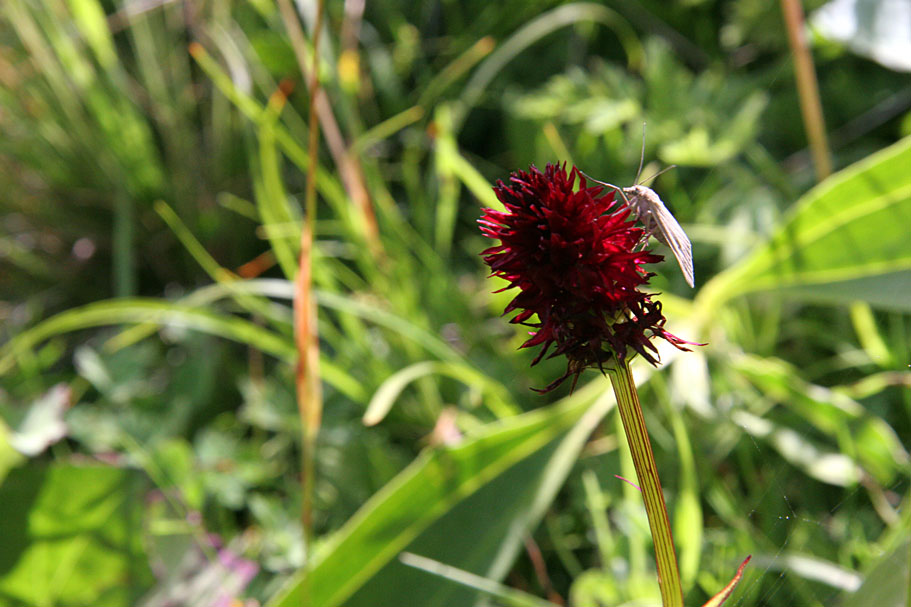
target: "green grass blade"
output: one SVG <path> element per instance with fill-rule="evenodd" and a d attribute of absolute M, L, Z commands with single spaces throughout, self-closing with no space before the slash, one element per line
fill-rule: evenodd
<path fill-rule="evenodd" d="M 216 87 L 243 115 L 256 124 L 261 123 L 264 113 L 269 111 L 258 102 L 235 85 L 231 78 L 205 50 L 200 44 L 193 44 L 189 50 L 199 66 L 211 80 Z M 305 137 L 292 135 L 281 124 L 273 124 L 275 142 L 292 162 L 302 171 L 306 171 L 309 157 L 306 151 L 297 141 L 305 141 Z M 320 167 L 317 171 L 317 186 L 321 195 L 336 208 L 342 208 L 348 206 L 348 199 L 339 182 Z"/>
<path fill-rule="evenodd" d="M 226 289 L 243 308 L 252 313 L 258 314 L 274 322 L 283 323 L 290 320 L 274 313 L 272 309 L 272 302 L 260 297 L 253 296 L 248 290 L 231 288 L 242 281 L 239 277 L 229 270 L 221 266 L 202 245 L 171 207 L 159 199 L 154 205 L 155 210 L 170 228 L 193 258 L 215 282 L 224 285 Z"/>
<path fill-rule="evenodd" d="M 404 317 L 376 306 L 361 302 L 346 296 L 325 291 L 317 291 L 317 300 L 319 304 L 334 308 L 340 311 L 348 312 L 394 331 L 423 347 L 427 352 L 444 361 L 455 362 L 460 362 L 465 359 L 442 339 L 412 322 Z"/>
<path fill-rule="evenodd" d="M 114 69 L 119 65 L 117 55 L 104 12 L 99 2 L 92 0 L 68 0 L 67 4 L 72 15 L 74 22 L 90 47 L 101 66 L 106 69 Z"/>
<path fill-rule="evenodd" d="M 499 583 L 495 581 L 423 556 L 406 552 L 401 554 L 400 559 L 404 564 L 419 569 L 428 573 L 477 590 L 496 599 L 499 604 L 511 607 L 555 607 L 555 604 L 535 596 Z"/>
<path fill-rule="evenodd" d="M 363 423 L 369 426 L 377 424 L 384 419 L 405 387 L 419 378 L 434 374 L 445 375 L 461 381 L 466 385 L 478 388 L 482 391 L 485 405 L 499 418 L 510 417 L 519 413 L 518 409 L 511 401 L 503 385 L 473 368 L 466 365 L 445 362 L 425 361 L 404 368 L 396 372 L 381 385 L 372 398 L 363 417 Z"/>
<path fill-rule="evenodd" d="M 300 213 L 290 206 L 280 173 L 280 158 L 275 142 L 275 122 L 279 116 L 267 111 L 261 120 L 258 133 L 259 141 L 259 170 L 255 178 L 257 182 L 254 187 L 257 205 L 262 223 L 266 230 L 267 237 L 286 278 L 293 279 L 297 272 L 297 259 L 300 229 Z M 278 225 L 294 226 L 294 230 L 289 230 L 284 233 L 278 233 L 269 228 Z"/>
<path fill-rule="evenodd" d="M 482 62 L 467 83 L 461 95 L 462 107 L 455 115 L 454 124 L 460 125 L 491 82 L 504 67 L 529 47 L 551 33 L 563 27 L 586 21 L 592 21 L 613 27 L 614 31 L 627 53 L 629 65 L 640 65 L 644 53 L 641 44 L 625 19 L 616 12 L 600 4 L 585 2 L 564 5 L 543 13 L 520 28 Z"/>
<path fill-rule="evenodd" d="M 6 373 L 13 364 L 17 355 L 25 351 L 30 351 L 47 338 L 57 335 L 91 327 L 136 323 L 147 323 L 183 327 L 215 335 L 246 344 L 283 360 L 292 361 L 296 360 L 296 351 L 291 340 L 241 318 L 217 314 L 201 309 L 154 299 L 135 298 L 97 302 L 65 311 L 44 321 L 15 337 L 0 348 L 0 373 Z"/>
<path fill-rule="evenodd" d="M 444 259 L 449 257 L 452 246 L 458 210 L 460 191 L 459 182 L 456 178 L 453 159 L 459 156 L 456 138 L 452 130 L 451 112 L 449 105 L 443 104 L 437 108 L 434 121 L 438 128 L 435 150 L 435 158 L 436 180 L 438 184 L 437 200 L 435 206 L 435 223 L 434 236 L 435 248 Z"/>

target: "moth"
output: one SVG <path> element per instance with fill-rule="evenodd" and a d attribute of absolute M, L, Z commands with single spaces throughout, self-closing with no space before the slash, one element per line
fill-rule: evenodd
<path fill-rule="evenodd" d="M 625 204 L 636 216 L 646 231 L 645 240 L 653 236 L 660 242 L 668 246 L 675 257 L 689 287 L 694 287 L 694 274 L 691 243 L 683 229 L 654 190 L 639 183 L 644 157 L 644 131 L 643 133 L 643 147 L 636 179 L 636 185 L 624 188 L 592 178 L 583 173 L 585 177 L 598 184 L 616 190 L 621 196 Z M 652 179 L 675 166 L 671 165 L 655 175 Z"/>

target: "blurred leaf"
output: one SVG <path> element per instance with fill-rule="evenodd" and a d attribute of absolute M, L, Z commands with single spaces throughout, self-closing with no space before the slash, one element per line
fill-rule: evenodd
<path fill-rule="evenodd" d="M 263 462 L 261 445 L 244 440 L 241 429 L 233 423 L 230 428 L 225 430 L 208 427 L 202 431 L 194 444 L 194 452 L 200 469 L 198 474 L 207 494 L 213 496 L 220 503 L 228 508 L 241 509 L 253 488 L 279 476 L 283 470 L 283 460 L 275 458 Z"/>
<path fill-rule="evenodd" d="M 649 605 L 659 605 L 661 600 L 657 584 L 647 589 L 642 589 L 638 592 L 632 588 L 634 584 L 628 579 L 621 579 L 612 571 L 606 571 L 599 569 L 591 569 L 581 573 L 573 581 L 570 596 L 571 604 L 583 606 L 592 605 L 617 605 L 630 604 L 630 602 L 622 602 L 624 597 L 635 593 L 636 600 Z"/>
<path fill-rule="evenodd" d="M 813 13 L 810 19 L 811 25 L 824 37 L 845 44 L 856 53 L 869 58 L 890 69 L 911 73 L 911 4 L 906 0 L 833 0 Z"/>
<path fill-rule="evenodd" d="M 673 528 L 678 557 L 682 587 L 686 590 L 692 586 L 698 573 L 702 553 L 704 532 L 703 523 L 704 517 L 699 492 L 699 481 L 696 469 L 696 463 L 690 435 L 687 431 L 681 410 L 670 404 L 666 399 L 661 399 L 668 405 L 666 408 L 674 434 L 679 468 L 678 478 L 679 488 L 673 508 Z"/>
<path fill-rule="evenodd" d="M 276 571 L 287 571 L 301 567 L 305 560 L 303 532 L 297 511 L 290 510 L 286 501 L 275 497 L 268 497 L 259 493 L 249 496 L 250 511 L 261 528 L 263 553 L 259 559 L 265 569 Z"/>
<path fill-rule="evenodd" d="M 873 567 L 867 574 L 862 584 L 853 594 L 848 595 L 842 603 L 842 607 L 907 607 L 908 590 L 911 583 L 911 541 L 906 540 L 898 545 L 895 549 L 881 556 Z"/>
<path fill-rule="evenodd" d="M 67 4 L 73 16 L 73 20 L 81 33 L 91 48 L 96 58 L 106 70 L 117 64 L 117 55 L 108 25 L 106 21 L 104 11 L 100 3 L 94 0 L 68 0 Z"/>
<path fill-rule="evenodd" d="M 854 571 L 820 558 L 798 554 L 790 553 L 773 558 L 765 555 L 757 555 L 755 565 L 785 572 L 835 588 L 856 591 L 861 584 L 861 577 Z M 870 603 L 878 605 L 880 603 Z"/>
<path fill-rule="evenodd" d="M 711 316 L 720 303 L 737 295 L 765 291 L 778 291 L 785 295 L 809 301 L 844 304 L 857 300 L 866 301 L 872 305 L 899 310 L 911 310 L 911 249 L 908 245 L 908 227 L 911 221 L 911 136 L 837 173 L 810 191 L 798 201 L 787 219 L 769 241 L 740 262 L 712 279 L 700 293 L 696 308 Z"/>
<path fill-rule="evenodd" d="M 156 468 L 156 475 L 162 484 L 158 488 L 164 491 L 175 489 L 181 501 L 185 503 L 188 509 L 199 511 L 203 508 L 205 495 L 203 486 L 204 480 L 200 474 L 192 448 L 185 440 L 178 438 L 171 438 L 160 442 L 154 446 L 148 457 L 147 467 L 153 464 Z"/>
<path fill-rule="evenodd" d="M 732 420 L 752 436 L 766 441 L 788 461 L 811 477 L 828 484 L 845 487 L 852 486 L 859 482 L 862 473 L 858 466 L 847 456 L 841 453 L 822 450 L 811 441 L 790 427 L 783 427 L 744 411 L 736 411 L 732 413 Z"/>
<path fill-rule="evenodd" d="M 230 606 L 243 604 L 242 598 L 251 579 L 255 577 L 259 569 L 256 563 L 242 557 L 239 548 L 245 541 L 239 538 L 226 547 L 220 547 L 211 554 L 205 553 L 196 546 L 191 545 L 171 562 L 167 562 L 168 569 L 166 574 L 157 586 L 145 597 L 138 607 L 173 607 L 177 605 L 197 605 Z"/>
<path fill-rule="evenodd" d="M 300 134 L 292 134 L 276 121 L 276 116 L 267 116 L 269 110 L 244 91 L 242 86 L 235 84 L 231 77 L 200 44 L 190 44 L 190 53 L 218 90 L 227 97 L 244 116 L 259 126 L 259 135 L 266 138 L 260 141 L 260 160 L 263 170 L 273 170 L 277 156 L 271 148 L 276 144 L 300 170 L 306 172 L 308 165 L 308 155 L 301 142 Z M 348 200 L 342 188 L 335 177 L 320 166 L 317 169 L 317 186 L 320 193 L 337 210 L 348 207 Z M 275 200 L 265 200 L 269 204 L 287 205 L 287 201 Z M 343 218 L 347 218 L 347 213 L 338 213 Z M 276 207 L 277 211 L 282 211 L 282 207 Z M 260 177 L 257 182 L 264 181 Z"/>
<path fill-rule="evenodd" d="M 309 569 L 302 570 L 269 604 L 274 607 L 289 607 L 305 603 L 312 607 L 344 605 L 441 605 L 464 604 L 475 592 L 445 582 L 427 579 L 425 575 L 392 559 L 403 550 L 438 560 L 445 559 L 446 564 L 497 580 L 505 575 L 526 532 L 553 497 L 585 439 L 613 401 L 603 396 L 593 408 L 584 396 L 604 387 L 603 382 L 594 382 L 562 404 L 522 415 L 492 425 L 478 436 L 458 446 L 427 451 L 368 502 L 356 515 L 321 548 Z M 454 599 L 457 592 L 468 592 L 462 600 Z"/>
<path fill-rule="evenodd" d="M 720 134 L 712 140 L 705 126 L 695 125 L 682 137 L 664 144 L 660 148 L 659 155 L 664 162 L 684 166 L 694 166 L 713 167 L 729 161 L 738 154 L 755 138 L 761 115 L 768 102 L 767 95 L 761 92 L 755 92 L 742 101 L 740 106 Z"/>
<path fill-rule="evenodd" d="M 24 418 L 10 438 L 10 444 L 19 452 L 29 457 L 38 455 L 51 445 L 65 437 L 67 433 L 67 427 L 63 420 L 64 414 L 70 405 L 71 395 L 69 387 L 65 384 L 59 384 L 52 388 L 30 405 Z"/>
<path fill-rule="evenodd" d="M 448 104 L 440 104 L 434 115 L 434 124 L 437 130 L 435 141 L 435 160 L 436 180 L 439 182 L 435 214 L 434 239 L 435 248 L 445 259 L 450 256 L 458 210 L 460 183 L 455 177 L 455 166 L 460 158 L 456 137 L 452 130 L 451 109 Z"/>
<path fill-rule="evenodd" d="M 50 467 L 30 466 L 12 471 L 0 489 L 0 593 L 4 605 L 12 607 L 29 607 L 37 605 L 91 605 L 95 607 L 119 607 L 135 603 L 138 596 L 151 582 L 151 576 L 141 552 L 141 524 L 142 500 L 138 494 L 140 479 L 136 471 L 100 466 L 55 465 Z"/>
<path fill-rule="evenodd" d="M 521 116 L 533 120 L 546 121 L 556 119 L 565 124 L 583 124 L 586 131 L 598 135 L 637 119 L 642 115 L 642 106 L 635 98 L 641 96 L 640 86 L 625 72 L 611 66 L 598 65 L 592 73 L 574 68 L 553 77 L 539 90 L 519 97 L 515 104 L 515 111 Z"/>
<path fill-rule="evenodd" d="M 2 418 L 0 418 L 0 486 L 1 486 L 9 471 L 26 459 L 10 444 L 11 431 Z"/>
<path fill-rule="evenodd" d="M 612 173 L 608 181 L 632 182 L 640 159 L 640 139 L 643 122 L 648 124 L 645 156 L 649 158 L 656 154 L 663 162 L 681 165 L 717 168 L 729 163 L 751 145 L 762 125 L 761 117 L 769 101 L 769 94 L 755 89 L 749 81 L 733 78 L 719 69 L 709 69 L 695 74 L 668 43 L 656 37 L 645 43 L 645 65 L 641 76 L 610 63 L 596 63 L 588 69 L 572 68 L 551 78 L 534 92 L 507 98 L 511 113 L 537 123 L 567 125 L 560 131 L 576 139 L 569 146 L 577 165 L 599 167 Z M 521 136 L 527 137 L 528 123 L 521 123 Z"/>
<path fill-rule="evenodd" d="M 289 74 L 296 74 L 299 69 L 293 50 L 286 36 L 275 30 L 259 30 L 250 37 L 250 45 L 256 51 L 256 55 L 262 63 L 264 68 L 270 71 L 277 78 L 285 77 Z"/>
<path fill-rule="evenodd" d="M 151 129 L 130 97 L 127 87 L 117 88 L 116 84 L 124 84 L 111 43 L 100 5 L 94 0 L 69 3 L 75 9 L 72 20 L 59 0 L 41 10 L 19 0 L 4 2 L 7 18 L 35 66 L 42 87 L 29 87 L 28 92 L 37 101 L 49 101 L 52 108 L 61 103 L 62 115 L 54 116 L 43 128 L 57 128 L 54 136 L 47 137 L 55 153 L 72 159 L 77 166 L 86 160 L 97 163 L 94 168 L 107 180 L 107 186 L 117 191 L 125 190 L 139 198 L 161 189 L 164 178 Z M 108 74 L 99 74 L 78 38 L 73 35 L 73 25 L 84 36 L 104 68 L 115 74 L 112 83 Z"/>
<path fill-rule="evenodd" d="M 493 581 L 502 580 L 511 569 L 516 557 L 530 534 L 551 503 L 577 459 L 580 450 L 596 425 L 614 404 L 613 394 L 604 381 L 597 381 L 578 397 L 584 402 L 590 400 L 585 396 L 601 388 L 598 400 L 569 431 L 533 455 L 520 462 L 457 505 L 434 523 L 406 548 L 409 552 L 436 560 Z M 469 604 L 478 594 L 472 587 L 463 587 L 441 580 L 428 580 L 426 576 L 402 566 L 400 562 L 392 561 L 344 604 L 353 607 L 373 607 L 376 596 L 391 596 L 390 606 L 408 603 L 423 607 Z M 407 594 L 400 594 L 401 587 L 412 588 Z"/>
<path fill-rule="evenodd" d="M 851 320 L 858 340 L 861 346 L 872 361 L 882 368 L 889 369 L 894 368 L 897 364 L 877 325 L 873 311 L 869 305 L 862 302 L 854 302 L 850 307 Z"/>
<path fill-rule="evenodd" d="M 841 392 L 802 380 L 797 369 L 781 360 L 744 355 L 730 359 L 731 367 L 756 386 L 765 396 L 804 418 L 812 427 L 836 440 L 841 451 L 851 456 L 882 485 L 892 484 L 894 477 L 908 467 L 909 455 L 895 431 L 885 420 L 872 414 L 859 403 Z"/>

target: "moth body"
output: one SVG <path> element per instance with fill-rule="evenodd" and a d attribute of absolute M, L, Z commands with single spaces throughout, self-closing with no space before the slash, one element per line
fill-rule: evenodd
<path fill-rule="evenodd" d="M 683 229 L 658 196 L 651 188 L 643 185 L 636 185 L 623 188 L 585 176 L 590 180 L 603 186 L 611 188 L 619 192 L 625 205 L 629 208 L 646 230 L 646 239 L 650 236 L 654 236 L 658 241 L 670 248 L 676 259 L 686 281 L 690 287 L 694 287 L 694 274 L 691 243 Z"/>
<path fill-rule="evenodd" d="M 641 185 L 635 185 L 622 189 L 625 200 L 645 228 L 647 233 L 654 236 L 658 241 L 669 247 L 677 260 L 686 281 L 690 287 L 694 287 L 694 273 L 692 257 L 692 248 L 689 239 L 682 228 L 655 192 L 651 188 Z"/>

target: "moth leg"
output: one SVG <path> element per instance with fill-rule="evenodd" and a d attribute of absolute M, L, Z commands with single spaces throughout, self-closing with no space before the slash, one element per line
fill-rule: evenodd
<path fill-rule="evenodd" d="M 632 207 L 636 215 L 636 218 L 643 228 L 643 232 L 635 247 L 641 247 L 641 250 L 646 248 L 649 239 L 654 236 L 660 240 L 657 223 L 653 220 L 650 213 L 646 210 L 639 212 L 641 210 Z"/>

